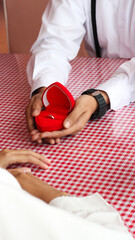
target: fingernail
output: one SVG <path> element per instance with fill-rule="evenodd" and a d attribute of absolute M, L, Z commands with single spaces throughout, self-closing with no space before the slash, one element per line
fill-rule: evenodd
<path fill-rule="evenodd" d="M 35 129 L 30 132 L 31 136 L 37 134 L 39 131 L 36 129 Z"/>
<path fill-rule="evenodd" d="M 47 163 L 49 166 L 51 164 L 51 160 L 48 160 Z"/>
<path fill-rule="evenodd" d="M 32 115 L 34 116 L 38 116 L 39 115 L 39 111 L 36 109 L 34 110 Z"/>
<path fill-rule="evenodd" d="M 24 168 L 23 171 L 25 173 L 29 173 L 27 172 L 31 173 L 31 169 L 29 168 Z"/>
<path fill-rule="evenodd" d="M 70 126 L 70 122 L 69 121 L 65 121 L 64 126 L 67 128 L 71 127 Z"/>
<path fill-rule="evenodd" d="M 45 169 L 48 169 L 48 167 L 45 163 L 44 165 Z"/>
<path fill-rule="evenodd" d="M 41 141 L 43 140 L 39 139 L 36 141 L 40 144 L 43 142 Z"/>

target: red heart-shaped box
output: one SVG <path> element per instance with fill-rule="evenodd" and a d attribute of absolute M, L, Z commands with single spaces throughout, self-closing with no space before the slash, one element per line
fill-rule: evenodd
<path fill-rule="evenodd" d="M 36 117 L 35 118 L 35 122 L 38 129 L 42 132 L 49 131 L 53 131 L 63 129 L 63 122 L 67 115 L 70 113 L 74 106 L 75 102 L 74 98 L 68 90 L 68 89 L 58 82 L 56 82 L 47 87 L 43 93 L 42 98 L 43 105 L 45 106 L 45 110 L 41 111 L 41 113 Z"/>

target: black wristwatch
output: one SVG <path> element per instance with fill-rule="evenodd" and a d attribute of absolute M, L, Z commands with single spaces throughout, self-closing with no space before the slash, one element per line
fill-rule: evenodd
<path fill-rule="evenodd" d="M 80 95 L 92 95 L 96 100 L 98 104 L 98 109 L 92 114 L 91 119 L 94 119 L 102 117 L 106 112 L 108 108 L 107 109 L 107 105 L 104 98 L 98 89 L 89 89 L 85 91 Z"/>

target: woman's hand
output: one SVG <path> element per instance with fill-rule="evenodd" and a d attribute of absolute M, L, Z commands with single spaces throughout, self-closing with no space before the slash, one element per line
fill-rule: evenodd
<path fill-rule="evenodd" d="M 45 169 L 47 169 L 50 164 L 50 160 L 49 160 L 43 155 L 41 155 L 30 150 L 18 150 L 2 149 L 4 150 L 0 151 L 0 167 L 5 168 L 9 167 L 8 166 L 8 165 L 16 163 L 25 163 L 29 162 L 33 164 L 37 165 L 42 168 Z"/>
<path fill-rule="evenodd" d="M 20 184 L 23 189 L 31 194 L 36 197 L 39 198 L 47 203 L 48 203 L 55 198 L 63 196 L 67 196 L 68 194 L 65 192 L 58 190 L 52 186 L 49 185 L 45 182 L 44 182 L 38 178 L 32 175 L 29 171 L 29 169 L 23 168 L 13 169 L 8 170 L 17 180 Z"/>

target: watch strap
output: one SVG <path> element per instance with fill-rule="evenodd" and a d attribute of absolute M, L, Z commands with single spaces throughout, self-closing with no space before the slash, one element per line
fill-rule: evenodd
<path fill-rule="evenodd" d="M 107 105 L 104 98 L 98 89 L 89 89 L 85 91 L 80 95 L 89 95 L 93 96 L 96 100 L 98 104 L 98 109 L 92 114 L 91 119 L 94 119 L 102 117 L 106 112 L 107 110 Z"/>

